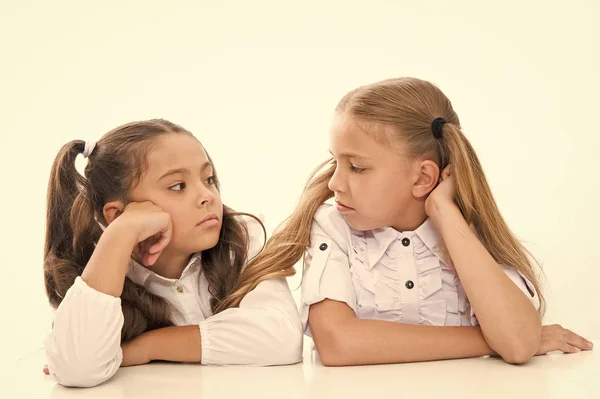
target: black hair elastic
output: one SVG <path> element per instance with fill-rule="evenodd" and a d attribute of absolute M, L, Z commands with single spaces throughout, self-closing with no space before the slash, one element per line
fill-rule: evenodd
<path fill-rule="evenodd" d="M 435 119 L 434 119 L 431 125 L 433 136 L 437 139 L 442 139 L 442 127 L 446 122 L 445 118 L 439 117 Z"/>

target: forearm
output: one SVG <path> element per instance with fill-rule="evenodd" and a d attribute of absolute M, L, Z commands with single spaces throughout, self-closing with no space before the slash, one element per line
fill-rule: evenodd
<path fill-rule="evenodd" d="M 125 277 L 133 248 L 135 245 L 135 238 L 125 227 L 120 225 L 117 218 L 105 231 L 100 238 L 92 255 L 81 276 L 84 281 L 92 288 L 97 291 L 116 297 L 120 297 L 123 289 Z"/>
<path fill-rule="evenodd" d="M 541 322 L 537 311 L 525 295 L 511 280 L 488 252 L 468 225 L 457 207 L 452 204 L 443 206 L 439 205 L 433 207 L 432 218 L 442 236 L 450 256 L 487 341 L 493 349 L 510 362 L 512 358 L 526 358 L 534 355 L 539 345 L 541 330 Z"/>
<path fill-rule="evenodd" d="M 333 339 L 324 342 L 315 337 L 315 343 L 324 364 L 335 366 L 400 363 L 476 357 L 495 354 L 484 338 L 479 327 L 447 327 L 415 325 L 384 321 L 354 319 L 338 330 Z"/>
<path fill-rule="evenodd" d="M 145 347 L 147 348 L 150 360 L 159 360 L 177 362 L 201 362 L 201 339 L 198 325 L 190 325 L 188 326 L 179 326 L 169 327 L 153 330 L 144 334 L 142 338 L 145 340 Z"/>

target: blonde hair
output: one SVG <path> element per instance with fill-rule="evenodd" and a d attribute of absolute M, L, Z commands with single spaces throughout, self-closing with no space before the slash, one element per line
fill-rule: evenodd
<path fill-rule="evenodd" d="M 540 314 L 544 313 L 545 303 L 539 278 L 534 268 L 535 260 L 522 244 L 517 240 L 500 214 L 479 160 L 472 146 L 461 130 L 459 119 L 450 102 L 440 89 L 431 83 L 413 78 L 398 78 L 386 80 L 358 88 L 346 94 L 338 104 L 336 111 L 347 114 L 360 121 L 391 127 L 393 132 L 389 137 L 390 141 L 401 139 L 412 158 L 427 155 L 434 158 L 441 170 L 451 163 L 456 180 L 456 202 L 466 220 L 496 262 L 514 268 L 532 283 L 540 299 Z M 289 268 L 301 259 L 310 243 L 310 234 L 313 217 L 318 208 L 334 194 L 327 186 L 337 166 L 331 158 L 319 166 L 310 176 L 297 207 L 267 242 L 266 247 L 253 264 L 259 269 L 277 266 L 282 270 Z M 442 127 L 442 139 L 436 139 L 432 132 L 432 121 L 439 117 L 445 118 L 446 122 Z"/>

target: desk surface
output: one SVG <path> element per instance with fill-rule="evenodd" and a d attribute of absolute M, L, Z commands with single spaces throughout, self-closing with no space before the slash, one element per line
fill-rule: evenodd
<path fill-rule="evenodd" d="M 334 368 L 324 367 L 311 353 L 309 345 L 305 345 L 305 363 L 290 366 L 261 368 L 241 367 L 206 367 L 198 365 L 158 363 L 122 369 L 108 382 L 92 389 L 71 389 L 57 385 L 41 371 L 45 359 L 43 350 L 19 360 L 13 370 L 9 371 L 10 381 L 1 387 L 2 398 L 146 398 L 275 398 L 279 399 L 302 398 L 320 399 L 349 398 L 466 398 L 530 398 L 600 398 L 600 352 L 594 351 L 568 355 L 554 354 L 536 357 L 526 366 L 511 366 L 495 358 L 482 358 L 407 364 Z"/>

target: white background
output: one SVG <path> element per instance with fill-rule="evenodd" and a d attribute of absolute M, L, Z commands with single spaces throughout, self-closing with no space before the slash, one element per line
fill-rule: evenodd
<path fill-rule="evenodd" d="M 545 322 L 559 322 L 590 338 L 600 339 L 600 281 L 598 239 L 600 193 L 598 173 L 600 64 L 599 59 L 599 3 L 593 0 L 547 1 L 397 1 L 339 2 L 193 1 L 150 2 L 146 1 L 58 2 L 0 1 L 0 112 L 1 234 L 1 358 L 19 358 L 40 349 L 52 322 L 43 287 L 42 270 L 46 187 L 51 164 L 60 146 L 72 139 L 95 140 L 112 128 L 133 120 L 164 117 L 184 126 L 200 139 L 214 159 L 222 181 L 225 202 L 239 210 L 264 213 L 270 231 L 292 211 L 310 171 L 328 155 L 328 130 L 332 111 L 340 97 L 353 87 L 391 77 L 414 76 L 435 82 L 449 96 L 483 164 L 500 207 L 510 226 L 544 265 L 549 308 Z M 294 277 L 289 284 L 297 288 L 300 279 Z"/>

